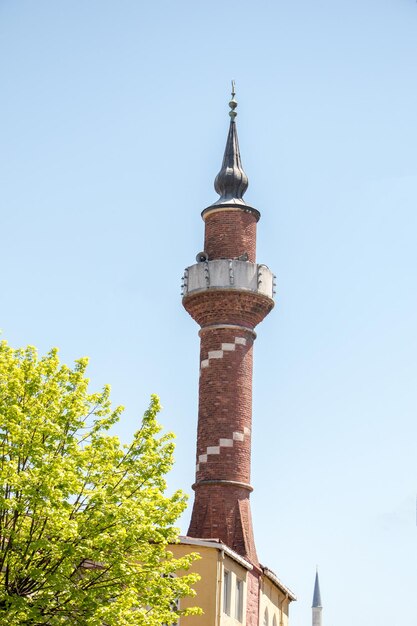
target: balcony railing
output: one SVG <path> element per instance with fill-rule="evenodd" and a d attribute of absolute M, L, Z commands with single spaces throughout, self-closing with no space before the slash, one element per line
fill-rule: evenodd
<path fill-rule="evenodd" d="M 232 289 L 250 291 L 265 295 L 271 298 L 275 295 L 275 276 L 267 266 L 239 260 L 219 259 L 221 260 L 203 261 L 195 264 L 185 269 L 182 281 L 182 297 L 198 291 L 214 289 Z"/>

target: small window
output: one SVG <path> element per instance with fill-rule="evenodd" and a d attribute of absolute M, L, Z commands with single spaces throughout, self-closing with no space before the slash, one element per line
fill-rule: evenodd
<path fill-rule="evenodd" d="M 235 617 L 239 622 L 243 622 L 243 598 L 244 582 L 236 577 L 235 600 Z"/>
<path fill-rule="evenodd" d="M 263 626 L 269 626 L 269 619 L 268 608 L 265 608 L 263 623 Z"/>
<path fill-rule="evenodd" d="M 277 619 L 275 615 L 274 614 L 272 626 L 277 626 Z"/>
<path fill-rule="evenodd" d="M 231 612 L 230 599 L 231 601 L 231 574 L 228 570 L 224 570 L 223 589 L 223 612 L 230 616 Z"/>

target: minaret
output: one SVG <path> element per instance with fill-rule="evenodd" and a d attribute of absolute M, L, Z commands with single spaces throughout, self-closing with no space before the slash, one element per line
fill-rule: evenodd
<path fill-rule="evenodd" d="M 188 535 L 195 538 L 217 538 L 257 566 L 258 562 L 253 534 L 249 497 L 252 490 L 250 482 L 252 415 L 252 363 L 255 328 L 273 308 L 274 275 L 267 267 L 256 263 L 256 228 L 260 215 L 259 211 L 245 203 L 243 196 L 248 186 L 248 179 L 242 167 L 236 127 L 236 106 L 234 83 L 232 83 L 232 98 L 230 102 L 230 124 L 222 166 L 215 180 L 215 189 L 219 196 L 218 200 L 201 212 L 205 225 L 205 250 L 197 255 L 197 263 L 186 269 L 183 280 L 183 306 L 200 326 L 200 372 L 198 426 L 196 462 L 195 497 Z"/>
<path fill-rule="evenodd" d="M 322 626 L 322 606 L 321 599 L 319 581 L 318 572 L 316 569 L 316 574 L 315 581 L 313 598 L 312 607 L 312 626 Z"/>

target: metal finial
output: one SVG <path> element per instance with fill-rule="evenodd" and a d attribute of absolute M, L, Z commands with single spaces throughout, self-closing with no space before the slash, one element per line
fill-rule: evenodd
<path fill-rule="evenodd" d="M 232 98 L 229 103 L 230 110 L 229 114 L 231 118 L 232 121 L 234 121 L 237 115 L 236 111 L 235 110 L 237 106 L 237 102 L 235 99 L 235 81 L 233 80 L 231 81 L 232 87 L 232 93 L 231 91 Z"/>

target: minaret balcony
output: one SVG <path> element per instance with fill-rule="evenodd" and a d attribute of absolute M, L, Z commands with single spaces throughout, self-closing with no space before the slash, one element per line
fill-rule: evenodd
<path fill-rule="evenodd" d="M 234 259 L 217 259 L 197 263 L 185 269 L 182 284 L 182 296 L 184 297 L 200 291 L 217 290 L 223 289 L 241 291 L 248 291 L 263 295 L 273 299 L 275 292 L 275 277 L 269 268 L 265 265 Z"/>

